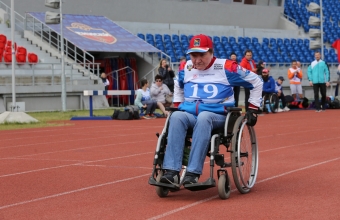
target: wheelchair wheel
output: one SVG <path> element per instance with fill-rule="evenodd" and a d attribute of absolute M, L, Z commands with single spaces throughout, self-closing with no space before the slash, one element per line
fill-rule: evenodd
<path fill-rule="evenodd" d="M 276 113 L 277 107 L 278 109 L 278 103 L 279 105 L 278 101 L 278 97 L 277 94 L 274 93 L 273 95 L 272 93 L 269 99 L 269 105 L 272 113 Z"/>
<path fill-rule="evenodd" d="M 218 180 L 218 189 L 219 197 L 224 200 L 224 199 L 228 199 L 230 196 L 231 191 L 230 182 L 229 178 L 227 173 L 225 173 L 220 176 Z"/>
<path fill-rule="evenodd" d="M 233 179 L 238 190 L 242 193 L 248 193 L 255 183 L 257 177 L 258 169 L 258 151 L 257 140 L 254 128 L 247 125 L 245 119 L 244 121 L 244 116 L 240 116 L 235 123 L 233 132 L 234 136 L 232 138 L 232 153 L 231 158 Z"/>
<path fill-rule="evenodd" d="M 156 192 L 158 196 L 162 198 L 167 196 L 169 192 L 169 189 L 162 187 L 160 187 L 156 186 Z M 163 171 L 159 171 L 159 172 L 156 178 L 156 180 L 158 183 L 163 175 Z"/>

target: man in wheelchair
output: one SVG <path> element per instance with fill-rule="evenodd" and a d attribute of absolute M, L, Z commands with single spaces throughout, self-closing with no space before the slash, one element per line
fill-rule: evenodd
<path fill-rule="evenodd" d="M 179 72 L 178 82 L 180 87 L 184 89 L 184 102 L 179 105 L 178 110 L 172 113 L 169 119 L 169 123 L 166 152 L 164 157 L 163 168 L 164 174 L 160 179 L 160 183 L 167 184 L 179 184 L 180 179 L 179 174 L 182 168 L 183 150 L 187 131 L 192 129 L 192 142 L 186 174 L 183 183 L 184 187 L 197 183 L 202 172 L 205 158 L 207 154 L 212 130 L 224 127 L 228 111 L 227 109 L 234 106 L 234 101 L 233 86 L 242 86 L 250 89 L 249 109 L 246 114 L 247 124 L 251 126 L 255 126 L 257 119 L 257 113 L 262 101 L 262 80 L 257 74 L 249 71 L 239 66 L 235 61 L 223 59 L 219 59 L 213 56 L 213 44 L 211 40 L 208 36 L 200 34 L 192 38 L 187 52 L 190 56 L 190 60 L 185 65 L 184 69 Z"/>
<path fill-rule="evenodd" d="M 278 106 L 278 92 L 276 89 L 276 85 L 275 81 L 272 76 L 269 75 L 269 71 L 268 69 L 264 69 L 262 70 L 263 88 L 262 94 L 263 98 L 263 107 L 268 113 L 270 112 L 274 113 L 277 112 Z"/>

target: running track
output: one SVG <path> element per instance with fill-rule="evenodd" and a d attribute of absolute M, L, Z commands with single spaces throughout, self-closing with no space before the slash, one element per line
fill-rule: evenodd
<path fill-rule="evenodd" d="M 340 111 L 330 110 L 320 113 L 301 110 L 260 116 L 256 128 L 259 144 L 259 172 L 256 184 L 249 194 L 240 194 L 232 183 L 232 192 L 229 200 L 219 200 L 217 187 L 204 191 L 192 192 L 184 189 L 171 194 L 166 198 L 159 198 L 155 192 L 155 188 L 147 184 L 151 172 L 153 157 L 156 144 L 155 132 L 161 132 L 165 119 L 126 121 L 77 121 L 68 126 L 6 131 L 0 131 L 0 219 L 155 219 L 309 219 L 340 219 L 340 193 L 339 189 L 340 173 L 340 137 L 339 133 Z M 201 180 L 205 180 L 209 174 L 207 162 Z M 228 169 L 230 176 L 232 169 Z"/>

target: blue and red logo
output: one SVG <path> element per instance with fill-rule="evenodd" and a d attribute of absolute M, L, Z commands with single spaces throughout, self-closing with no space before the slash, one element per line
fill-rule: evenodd
<path fill-rule="evenodd" d="M 103 43 L 109 44 L 113 44 L 117 42 L 117 39 L 109 33 L 103 29 L 99 29 L 93 28 L 87 25 L 80 23 L 73 23 L 72 22 L 71 27 L 67 27 L 69 30 L 85 38 Z"/>

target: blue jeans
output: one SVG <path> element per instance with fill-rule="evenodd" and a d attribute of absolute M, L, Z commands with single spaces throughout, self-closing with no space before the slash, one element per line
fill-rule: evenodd
<path fill-rule="evenodd" d="M 188 129 L 193 129 L 192 144 L 187 169 L 187 171 L 193 173 L 198 174 L 202 174 L 203 167 L 205 158 L 208 151 L 211 134 L 212 130 L 224 127 L 226 116 L 206 111 L 202 112 L 196 117 L 190 113 L 177 111 L 172 114 L 170 119 L 170 123 L 168 133 L 168 143 L 163 164 L 163 169 L 171 170 L 180 171 L 182 167 L 182 162 L 186 133 Z"/>

